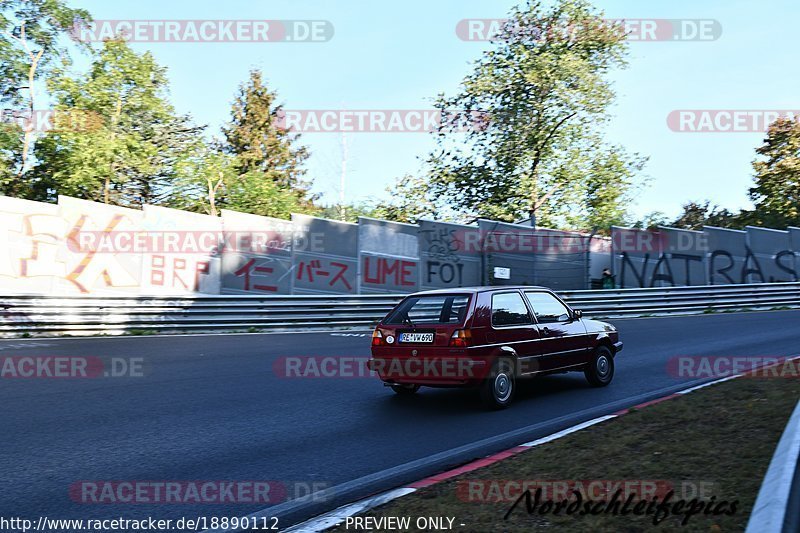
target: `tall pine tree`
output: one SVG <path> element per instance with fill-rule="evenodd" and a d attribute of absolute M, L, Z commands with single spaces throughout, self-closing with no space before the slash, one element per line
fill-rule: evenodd
<path fill-rule="evenodd" d="M 276 103 L 276 93 L 266 88 L 261 71 L 255 70 L 250 73 L 249 80 L 241 86 L 232 107 L 232 121 L 222 129 L 224 137 L 223 151 L 236 157 L 236 168 L 239 178 L 226 186 L 228 207 L 240 209 L 259 214 L 275 216 L 292 209 L 306 211 L 310 209 L 314 198 L 310 192 L 310 184 L 304 180 L 305 171 L 303 164 L 309 155 L 306 147 L 298 145 L 299 135 L 280 127 L 278 118 L 282 107 Z M 270 196 L 274 199 L 275 209 L 270 208 Z"/>

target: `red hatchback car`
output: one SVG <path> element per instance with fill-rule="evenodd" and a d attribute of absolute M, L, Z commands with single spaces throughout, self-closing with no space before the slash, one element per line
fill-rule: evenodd
<path fill-rule="evenodd" d="M 379 323 L 372 336 L 372 356 L 367 366 L 398 394 L 414 394 L 421 386 L 442 387 L 479 387 L 483 401 L 492 409 L 506 408 L 512 400 L 517 378 L 569 371 L 583 371 L 589 383 L 595 386 L 608 386 L 614 375 L 614 358 L 623 345 L 614 326 L 600 321 L 585 319 L 547 288 L 528 287 L 483 287 L 425 291 L 407 296 Z"/>

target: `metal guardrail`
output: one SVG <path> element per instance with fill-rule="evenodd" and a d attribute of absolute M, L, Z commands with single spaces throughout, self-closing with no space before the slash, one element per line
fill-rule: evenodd
<path fill-rule="evenodd" d="M 91 296 L 83 297 L 30 295 L 0 296 L 0 336 L 13 336 L 21 334 L 65 334 L 80 335 L 222 330 L 231 331 L 258 331 L 365 327 L 373 325 L 401 299 L 399 295 L 322 296 L 256 296 L 210 295 L 186 297 L 164 296 Z M 571 291 L 559 293 L 575 308 L 582 310 L 587 317 L 616 317 L 717 312 L 747 309 L 757 310 L 800 307 L 800 283 L 763 284 L 585 291 Z"/>
<path fill-rule="evenodd" d="M 789 420 L 775 451 L 762 484 L 747 525 L 746 533 L 795 533 L 800 531 L 800 464 L 800 405 L 799 401 Z"/>

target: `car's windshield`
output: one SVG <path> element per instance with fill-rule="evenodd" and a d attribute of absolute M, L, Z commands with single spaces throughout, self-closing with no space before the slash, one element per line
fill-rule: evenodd
<path fill-rule="evenodd" d="M 469 301 L 469 295 L 437 295 L 435 296 L 427 296 L 411 297 L 402 302 L 388 317 L 385 323 L 394 325 L 401 324 L 407 324 L 412 326 L 424 324 L 460 324 L 464 322 Z"/>

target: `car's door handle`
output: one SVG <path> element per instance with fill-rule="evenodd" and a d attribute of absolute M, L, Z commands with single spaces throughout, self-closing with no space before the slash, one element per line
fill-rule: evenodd
<path fill-rule="evenodd" d="M 542 329 L 542 333 L 546 336 L 548 336 L 550 333 L 550 331 L 548 327 L 543 327 Z"/>

